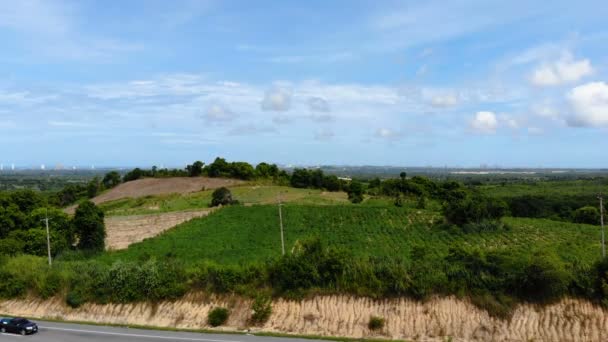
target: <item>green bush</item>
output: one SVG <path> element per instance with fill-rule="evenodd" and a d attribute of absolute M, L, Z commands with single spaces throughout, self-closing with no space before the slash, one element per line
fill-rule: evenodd
<path fill-rule="evenodd" d="M 227 320 L 229 316 L 229 310 L 225 308 L 221 307 L 217 307 L 219 308 L 215 308 L 209 312 L 207 321 L 210 326 L 216 327 L 224 324 Z"/>
<path fill-rule="evenodd" d="M 0 279 L 2 279 L 0 282 L 0 298 L 10 298 L 23 296 L 26 292 L 27 289 L 26 284 L 23 280 L 8 272 L 0 269 Z"/>
<path fill-rule="evenodd" d="M 368 323 L 368 328 L 373 331 L 380 330 L 384 328 L 385 324 L 385 319 L 381 317 L 375 316 L 371 316 Z"/>
<path fill-rule="evenodd" d="M 85 299 L 79 292 L 75 291 L 71 291 L 67 294 L 66 299 L 66 304 L 73 308 L 77 308 L 84 304 L 85 300 Z"/>
<path fill-rule="evenodd" d="M 253 302 L 251 308 L 252 312 L 251 321 L 255 324 L 260 324 L 264 323 L 269 319 L 272 312 L 272 302 L 270 296 L 262 295 L 258 295 Z"/>

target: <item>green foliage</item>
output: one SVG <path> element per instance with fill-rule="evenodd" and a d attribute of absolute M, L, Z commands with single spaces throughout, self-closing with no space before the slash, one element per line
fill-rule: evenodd
<path fill-rule="evenodd" d="M 121 175 L 116 171 L 112 171 L 105 174 L 103 179 L 102 182 L 103 186 L 107 189 L 110 189 L 120 184 L 121 182 Z"/>
<path fill-rule="evenodd" d="M 228 319 L 229 315 L 229 310 L 226 308 L 220 307 L 216 307 L 218 308 L 215 308 L 209 312 L 207 320 L 208 324 L 212 326 L 212 327 L 216 327 L 225 324 L 225 323 Z"/>
<path fill-rule="evenodd" d="M 362 183 L 356 180 L 352 180 L 350 184 L 347 192 L 348 196 L 348 198 L 351 202 L 352 203 L 361 203 L 363 200 L 363 194 L 364 192 Z"/>
<path fill-rule="evenodd" d="M 73 221 L 75 232 L 79 239 L 78 248 L 92 250 L 103 251 L 105 247 L 105 236 L 106 238 L 104 219 L 104 213 L 94 203 L 87 201 L 80 204 L 76 209 Z"/>
<path fill-rule="evenodd" d="M 595 225 L 599 225 L 600 221 L 600 214 L 599 210 L 595 207 L 589 206 L 584 206 L 574 211 L 573 216 L 573 222 L 580 223 Z"/>
<path fill-rule="evenodd" d="M 225 187 L 221 187 L 217 189 L 212 193 L 212 197 L 211 206 L 228 205 L 239 203 L 234 199 L 233 199 L 231 191 L 227 188 Z"/>
<path fill-rule="evenodd" d="M 0 239 L 0 255 L 14 256 L 18 254 L 23 252 L 24 246 L 24 242 L 21 240 L 13 238 L 6 238 L 4 239 Z"/>
<path fill-rule="evenodd" d="M 373 331 L 375 331 L 383 329 L 385 325 L 385 320 L 383 317 L 373 316 L 371 317 L 370 318 L 368 324 L 368 328 Z"/>
<path fill-rule="evenodd" d="M 265 295 L 261 294 L 262 295 L 257 295 L 252 303 L 251 309 L 252 311 L 251 321 L 255 324 L 262 324 L 266 322 L 270 317 L 272 313 L 272 301 L 270 296 Z"/>
<path fill-rule="evenodd" d="M 469 194 L 459 200 L 453 200 L 444 202 L 443 209 L 444 216 L 448 222 L 457 225 L 461 227 L 473 223 L 478 224 L 485 221 L 489 221 L 498 220 L 506 214 L 507 210 L 506 204 L 502 201 L 495 199 L 489 198 L 477 193 L 473 194 Z"/>
<path fill-rule="evenodd" d="M 196 161 L 191 165 L 187 165 L 186 167 L 186 171 L 187 171 L 189 176 L 192 177 L 197 177 L 202 175 L 203 171 L 204 163 L 200 161 Z"/>

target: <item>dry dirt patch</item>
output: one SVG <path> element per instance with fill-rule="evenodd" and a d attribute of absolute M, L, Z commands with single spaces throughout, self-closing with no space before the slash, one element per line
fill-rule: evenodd
<path fill-rule="evenodd" d="M 232 186 L 243 183 L 243 181 L 232 179 L 213 178 L 201 177 L 174 177 L 170 178 L 146 178 L 124 183 L 92 199 L 92 201 L 96 204 L 124 198 L 135 198 L 153 195 L 158 195 L 176 193 L 184 194 L 201 191 L 203 189 L 213 189 L 225 186 Z"/>
<path fill-rule="evenodd" d="M 177 225 L 192 219 L 208 215 L 213 209 L 207 209 L 203 210 L 179 212 L 174 212 L 159 214 L 124 216 L 113 216 L 105 218 L 106 234 L 107 232 L 106 243 L 106 248 L 114 250 L 127 248 L 131 244 L 156 236 L 165 231 Z"/>
<path fill-rule="evenodd" d="M 183 194 L 191 193 L 200 191 L 204 189 L 215 189 L 221 187 L 228 187 L 244 183 L 243 181 L 234 179 L 199 177 L 173 177 L 169 178 L 146 178 L 123 183 L 112 189 L 90 200 L 98 205 L 102 203 L 125 198 L 136 198 L 154 195 L 163 195 L 176 193 Z M 69 214 L 75 213 L 76 205 L 64 209 Z"/>

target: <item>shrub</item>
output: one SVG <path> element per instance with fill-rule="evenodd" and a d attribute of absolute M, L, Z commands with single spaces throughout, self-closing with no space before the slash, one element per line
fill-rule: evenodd
<path fill-rule="evenodd" d="M 385 324 L 385 319 L 381 317 L 376 316 L 372 316 L 369 321 L 368 324 L 368 328 L 373 331 L 379 330 L 384 328 Z"/>
<path fill-rule="evenodd" d="M 236 204 L 237 202 L 233 199 L 231 191 L 225 187 L 221 187 L 217 189 L 212 193 L 212 199 L 211 206 L 227 205 Z"/>
<path fill-rule="evenodd" d="M 270 296 L 264 295 L 258 295 L 253 302 L 251 307 L 252 311 L 251 321 L 255 324 L 259 324 L 264 323 L 269 319 L 272 312 L 272 304 Z"/>
<path fill-rule="evenodd" d="M 595 225 L 599 225 L 600 221 L 600 214 L 599 210 L 595 207 L 589 206 L 585 206 L 574 211 L 573 216 L 573 221 L 577 223 L 581 223 Z"/>
<path fill-rule="evenodd" d="M 77 308 L 84 304 L 85 300 L 83 296 L 77 291 L 71 291 L 67 294 L 66 299 L 66 304 L 73 308 Z"/>
<path fill-rule="evenodd" d="M 229 312 L 228 309 L 221 307 L 217 307 L 219 308 L 215 308 L 209 312 L 207 321 L 210 326 L 216 327 L 224 324 L 227 320 L 229 316 Z"/>
<path fill-rule="evenodd" d="M 520 273 L 513 279 L 514 283 L 512 285 L 517 291 L 519 296 L 524 299 L 537 302 L 550 302 L 558 299 L 567 293 L 571 278 L 571 274 L 566 271 L 563 261 L 555 253 L 538 252 L 531 256 L 527 261 Z M 513 273 L 518 271 L 514 268 Z"/>
<path fill-rule="evenodd" d="M 26 291 L 26 283 L 21 279 L 6 271 L 2 270 L 0 272 L 0 279 L 3 279 L 0 282 L 0 297 L 5 298 L 9 298 L 18 297 L 24 295 Z"/>

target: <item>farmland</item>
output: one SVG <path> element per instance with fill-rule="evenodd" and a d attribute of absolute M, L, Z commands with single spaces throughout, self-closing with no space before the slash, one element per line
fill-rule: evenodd
<path fill-rule="evenodd" d="M 421 247 L 438 259 L 446 256 L 450 247 L 460 246 L 474 246 L 487 251 L 508 250 L 515 254 L 526 253 L 540 249 L 553 251 L 569 262 L 579 261 L 589 265 L 598 258 L 600 250 L 598 227 L 573 224 L 540 219 L 504 218 L 511 230 L 476 234 L 460 234 L 447 231 L 433 225 L 441 220 L 441 216 L 431 211 L 388 207 L 320 206 L 290 204 L 283 207 L 286 250 L 291 251 L 300 241 L 313 237 L 320 237 L 326 245 L 340 248 L 359 258 L 388 257 L 408 261 L 413 247 Z M 277 206 L 261 205 L 249 207 L 238 206 L 223 209 L 207 217 L 187 222 L 157 237 L 131 246 L 127 250 L 107 253 L 100 259 L 110 262 L 116 260 L 137 260 L 145 256 L 161 258 L 167 255 L 171 255 L 187 263 L 208 259 L 221 264 L 240 264 L 257 262 L 281 256 L 280 239 Z"/>

